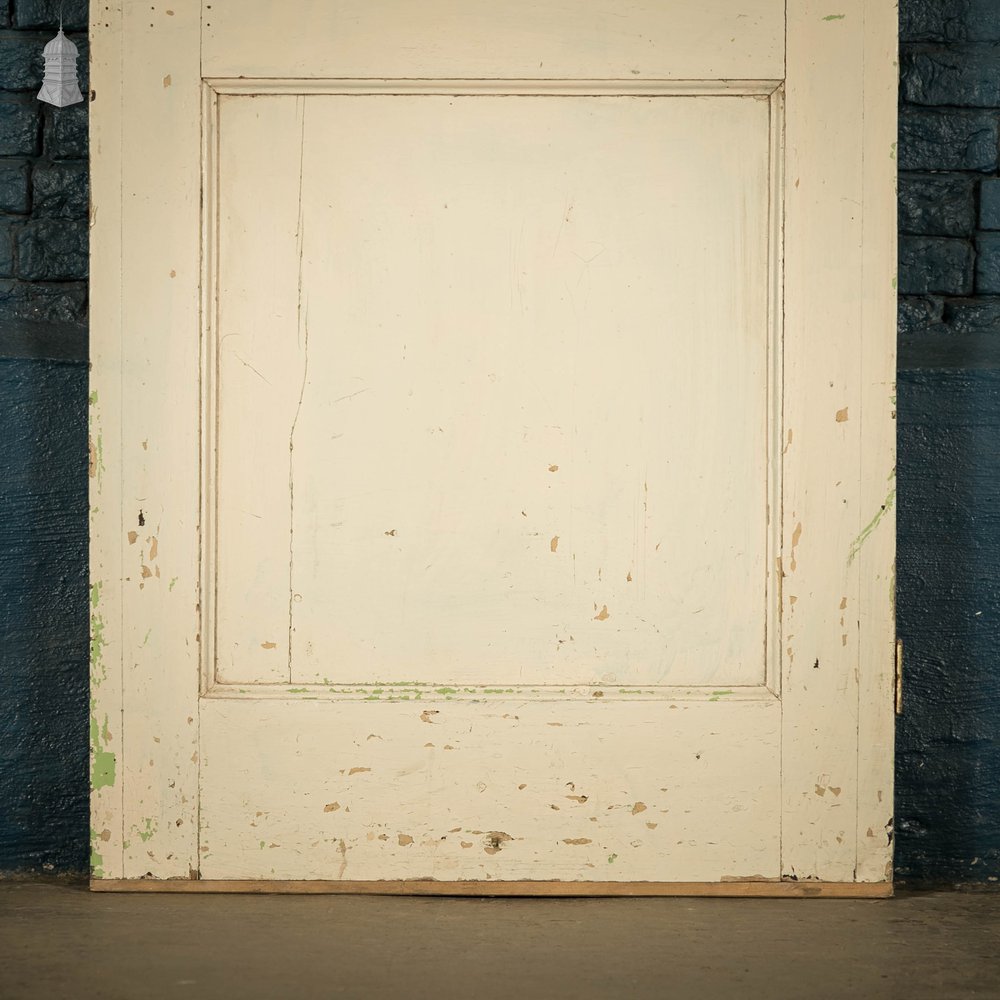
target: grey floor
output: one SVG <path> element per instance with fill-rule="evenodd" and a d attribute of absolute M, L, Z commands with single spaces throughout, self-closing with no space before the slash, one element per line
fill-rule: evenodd
<path fill-rule="evenodd" d="M 897 998 L 907 1000 L 1000 996 L 1000 893 L 903 894 L 885 901 L 808 900 L 576 899 L 503 900 L 365 897 L 90 894 L 83 888 L 0 881 L 0 998 L 28 998 L 295 998 L 299 997 L 420 998 L 475 1000 L 549 998 L 669 998 L 673 1000 L 725 998 Z"/>

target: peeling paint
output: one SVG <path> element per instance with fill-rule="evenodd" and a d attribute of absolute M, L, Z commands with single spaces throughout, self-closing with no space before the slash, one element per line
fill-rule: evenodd
<path fill-rule="evenodd" d="M 158 827 L 155 821 L 150 818 L 144 818 L 142 827 L 133 826 L 132 830 L 139 838 L 144 843 L 149 841 L 158 831 Z"/>
<path fill-rule="evenodd" d="M 794 573 L 797 567 L 796 554 L 796 549 L 800 541 L 803 529 L 800 521 L 793 531 L 791 541 L 790 564 L 790 571 Z"/>
<path fill-rule="evenodd" d="M 501 831 L 490 831 L 486 836 L 486 842 L 483 851 L 489 855 L 494 855 L 500 852 L 504 844 L 512 841 L 513 837 L 506 833 Z"/>
<path fill-rule="evenodd" d="M 100 879 L 104 877 L 104 872 L 103 867 L 104 863 L 102 855 L 98 851 L 98 845 L 103 838 L 97 832 L 92 826 L 90 832 L 91 840 L 90 865 L 91 877 Z"/>

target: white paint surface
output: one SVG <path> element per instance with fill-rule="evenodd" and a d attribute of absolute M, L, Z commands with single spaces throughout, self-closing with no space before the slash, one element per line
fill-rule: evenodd
<path fill-rule="evenodd" d="M 431 681 L 450 684 L 762 684 L 765 678 L 767 442 L 769 102 L 764 97 L 279 96 L 224 98 L 220 126 L 220 206 L 219 669 L 228 682 L 286 678 L 303 683 Z M 282 191 L 274 166 L 302 179 Z M 253 155 L 270 140 L 283 151 L 275 158 Z"/>
<path fill-rule="evenodd" d="M 108 6 L 94 13 L 93 403 L 94 873 L 100 878 L 716 881 L 733 878 L 884 882 L 891 862 L 892 516 L 880 513 L 892 487 L 892 5 L 849 0 L 834 14 L 814 0 L 779 3 L 580 6 L 569 19 L 558 3 L 300 4 L 273 30 L 274 5 L 180 0 L 165 12 Z"/>

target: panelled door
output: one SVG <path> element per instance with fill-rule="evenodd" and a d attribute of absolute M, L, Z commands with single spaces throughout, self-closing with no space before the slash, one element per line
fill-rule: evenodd
<path fill-rule="evenodd" d="M 309 0 L 172 0 L 172 6 L 95 5 L 93 17 L 92 763 L 94 884 L 267 881 L 400 891 L 666 891 L 817 892 L 841 882 L 877 894 L 891 881 L 893 620 L 893 4 L 858 0 L 660 0 L 656 2 Z"/>

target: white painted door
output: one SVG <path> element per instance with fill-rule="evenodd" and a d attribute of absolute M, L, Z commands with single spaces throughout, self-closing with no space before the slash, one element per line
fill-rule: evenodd
<path fill-rule="evenodd" d="M 893 114 L 893 6 L 850 0 L 836 14 L 810 0 L 766 0 L 561 5 L 554 0 L 290 3 L 177 0 L 171 9 L 116 5 L 94 11 L 93 772 L 94 876 L 104 886 L 122 879 L 273 880 L 347 884 L 416 880 L 426 890 L 482 881 L 581 884 L 763 883 L 765 892 L 805 882 L 883 884 L 891 877 Z"/>

